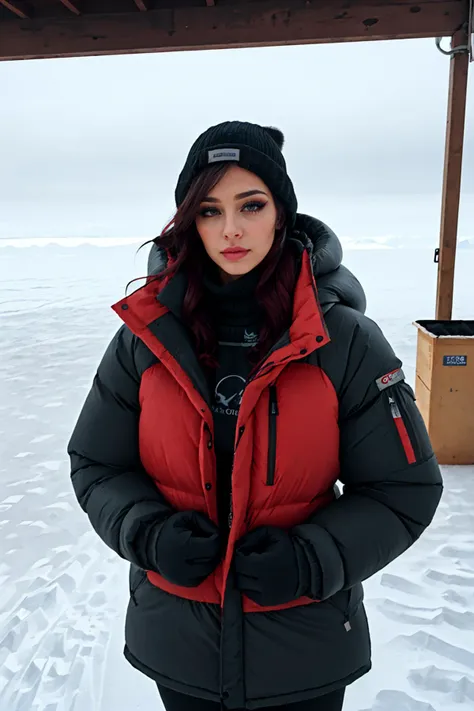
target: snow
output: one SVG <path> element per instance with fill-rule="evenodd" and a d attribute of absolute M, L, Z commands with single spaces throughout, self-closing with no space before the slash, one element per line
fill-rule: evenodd
<path fill-rule="evenodd" d="M 119 322 L 108 306 L 122 297 L 127 281 L 145 272 L 146 249 L 136 257 L 137 241 L 131 240 L 124 245 L 94 246 L 90 244 L 0 247 L 0 311 L 2 323 L 0 355 L 0 711 L 147 711 L 161 706 L 153 683 L 129 667 L 122 657 L 124 616 L 128 597 L 127 567 L 97 538 L 77 504 L 70 486 L 66 444 L 101 355 Z M 366 584 L 366 602 L 373 638 L 373 671 L 349 689 L 344 711 L 469 711 L 474 705 L 474 467 L 444 468 L 446 491 L 433 524 L 413 548 Z M 432 250 L 368 249 L 347 250 L 345 262 L 359 277 L 367 291 L 370 315 L 378 321 L 403 360 L 408 379 L 414 380 L 416 332 L 411 321 L 433 316 L 436 276 Z M 458 260 L 455 296 L 455 318 L 471 318 L 474 253 L 467 249 Z"/>

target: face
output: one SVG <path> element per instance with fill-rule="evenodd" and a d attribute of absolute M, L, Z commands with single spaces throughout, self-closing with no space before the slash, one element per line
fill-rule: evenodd
<path fill-rule="evenodd" d="M 274 241 L 278 218 L 277 209 L 271 192 L 262 180 L 254 174 L 237 166 L 231 166 L 222 178 L 202 201 L 196 221 L 196 226 L 208 256 L 219 268 L 223 281 L 228 281 L 239 277 L 249 272 L 261 263 L 270 250 Z"/>

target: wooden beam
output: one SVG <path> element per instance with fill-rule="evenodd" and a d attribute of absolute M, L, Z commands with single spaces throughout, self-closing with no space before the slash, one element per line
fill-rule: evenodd
<path fill-rule="evenodd" d="M 450 320 L 452 316 L 455 265 L 462 170 L 462 165 L 469 61 L 468 50 L 451 56 L 448 102 L 448 107 L 443 185 L 437 293 L 436 306 L 436 320 Z M 452 47 L 466 46 L 468 42 L 467 32 L 463 30 L 456 33 L 453 38 Z"/>
<path fill-rule="evenodd" d="M 149 9 L 147 4 L 145 0 L 135 0 L 135 3 L 139 10 L 143 12 L 145 12 Z"/>
<path fill-rule="evenodd" d="M 465 20 L 467 9 L 467 0 L 425 0 L 415 6 L 411 0 L 254 0 L 247 2 L 230 4 L 219 3 L 215 6 L 162 8 L 145 12 L 108 15 L 85 15 L 69 19 L 36 19 L 26 23 L 0 22 L 0 58 L 9 59 L 91 55 L 265 46 L 351 41 L 451 36 Z"/>
<path fill-rule="evenodd" d="M 61 3 L 69 10 L 73 13 L 78 16 L 81 14 L 80 11 L 76 5 L 70 0 L 60 0 Z"/>
<path fill-rule="evenodd" d="M 0 0 L 0 4 L 13 13 L 18 17 L 22 19 L 28 19 L 28 15 L 23 11 L 16 7 L 13 3 L 8 0 Z"/>

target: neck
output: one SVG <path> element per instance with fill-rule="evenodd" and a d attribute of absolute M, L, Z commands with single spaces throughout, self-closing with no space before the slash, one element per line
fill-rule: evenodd
<path fill-rule="evenodd" d="M 259 278 L 259 274 L 254 270 L 247 274 L 223 282 L 220 274 L 207 275 L 204 279 L 204 286 L 209 296 L 209 302 L 219 324 L 238 325 L 245 326 L 259 319 L 260 311 L 255 293 Z"/>
<path fill-rule="evenodd" d="M 219 268 L 219 279 L 222 284 L 227 284 L 231 282 L 234 282 L 246 275 L 232 275 Z"/>

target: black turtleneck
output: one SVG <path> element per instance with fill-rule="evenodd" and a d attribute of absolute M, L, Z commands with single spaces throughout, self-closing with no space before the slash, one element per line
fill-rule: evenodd
<path fill-rule="evenodd" d="M 249 354 L 258 341 L 261 312 L 254 295 L 259 276 L 257 272 L 253 271 L 233 281 L 223 284 L 206 277 L 204 283 L 218 337 L 217 368 L 213 371 L 211 385 L 215 449 L 217 462 L 219 519 L 222 527 L 227 527 L 230 508 L 231 478 L 236 424 L 243 390 L 252 367 Z"/>

